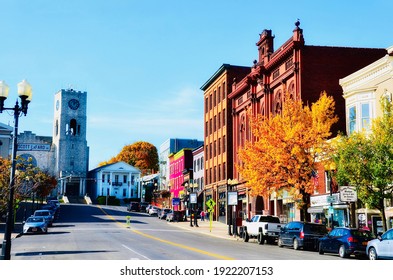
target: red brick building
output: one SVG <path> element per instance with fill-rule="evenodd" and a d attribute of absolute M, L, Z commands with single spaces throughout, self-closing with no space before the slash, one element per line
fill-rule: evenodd
<path fill-rule="evenodd" d="M 239 148 L 243 146 L 246 140 L 251 140 L 252 136 L 247 119 L 246 110 L 251 110 L 253 114 L 261 114 L 280 113 L 282 106 L 284 92 L 288 91 L 294 98 L 300 99 L 306 104 L 310 104 L 318 100 L 322 91 L 326 91 L 328 95 L 333 95 L 336 106 L 336 113 L 340 121 L 332 128 L 334 136 L 340 131 L 345 133 L 345 104 L 342 94 L 342 89 L 339 84 L 339 79 L 348 75 L 382 57 L 386 54 L 386 49 L 315 46 L 306 45 L 303 35 L 303 30 L 299 27 L 300 23 L 296 21 L 293 34 L 284 44 L 275 50 L 274 45 L 274 37 L 271 30 L 264 30 L 260 35 L 259 40 L 256 44 L 258 48 L 259 58 L 255 61 L 251 71 L 244 79 L 235 81 L 232 85 L 232 91 L 228 96 L 231 102 L 233 143 L 233 162 L 238 164 L 239 160 L 237 156 Z M 268 213 L 280 216 L 285 220 L 299 219 L 298 213 L 292 199 L 284 195 L 280 197 L 250 197 L 243 184 L 237 186 L 239 194 L 239 201 L 237 209 L 243 211 L 248 217 L 258 213 Z M 320 191 L 324 191 L 325 173 L 323 169 L 319 171 L 319 180 L 323 183 L 319 185 Z M 234 163 L 233 168 L 233 175 L 239 182 L 243 182 Z"/>
<path fill-rule="evenodd" d="M 250 73 L 251 67 L 238 66 L 227 64 L 223 64 L 205 83 L 201 88 L 204 92 L 204 174 L 205 182 L 203 196 L 203 202 L 212 199 L 216 202 L 213 216 L 216 221 L 227 222 L 228 217 L 226 201 L 227 193 L 227 180 L 233 178 L 232 132 L 232 118 L 229 101 L 227 97 L 231 92 L 233 80 L 238 79 L 240 80 Z"/>

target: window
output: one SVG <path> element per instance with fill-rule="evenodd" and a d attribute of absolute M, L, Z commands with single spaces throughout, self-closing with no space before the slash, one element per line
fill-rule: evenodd
<path fill-rule="evenodd" d="M 127 175 L 123 175 L 123 183 L 127 183 Z"/>
<path fill-rule="evenodd" d="M 119 175 L 115 175 L 115 182 L 119 182 Z"/>
<path fill-rule="evenodd" d="M 70 134 L 72 135 L 76 135 L 77 131 L 76 129 L 77 127 L 77 123 L 75 119 L 71 119 L 70 124 Z"/>
<path fill-rule="evenodd" d="M 102 182 L 105 182 L 105 174 L 102 174 Z"/>
<path fill-rule="evenodd" d="M 325 171 L 325 179 L 326 193 L 329 193 L 330 191 L 331 182 L 331 178 L 329 172 L 330 171 Z"/>
<path fill-rule="evenodd" d="M 126 189 L 123 189 L 123 197 L 126 197 Z"/>
<path fill-rule="evenodd" d="M 361 105 L 361 113 L 362 129 L 369 130 L 370 128 L 370 105 L 367 103 Z"/>
<path fill-rule="evenodd" d="M 348 124 L 349 130 L 349 134 L 352 134 L 356 129 L 356 107 L 354 106 L 349 108 L 349 126 Z"/>
<path fill-rule="evenodd" d="M 55 134 L 57 137 L 59 128 L 58 120 L 56 120 L 55 129 Z"/>

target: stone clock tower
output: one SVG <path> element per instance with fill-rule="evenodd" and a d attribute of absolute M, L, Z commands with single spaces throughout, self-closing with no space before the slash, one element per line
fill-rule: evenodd
<path fill-rule="evenodd" d="M 55 173 L 58 178 L 59 194 L 70 196 L 82 196 L 86 194 L 86 180 L 88 168 L 88 163 L 89 151 L 86 138 L 87 118 L 86 114 L 87 100 L 87 93 L 69 89 L 65 90 L 63 89 L 55 94 L 53 138 L 53 144 L 55 156 Z"/>

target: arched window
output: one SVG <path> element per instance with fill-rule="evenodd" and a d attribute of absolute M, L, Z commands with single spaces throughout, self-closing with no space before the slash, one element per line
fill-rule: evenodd
<path fill-rule="evenodd" d="M 71 119 L 70 124 L 70 134 L 72 135 L 76 135 L 77 129 L 76 131 L 77 125 L 77 123 L 75 119 Z"/>
<path fill-rule="evenodd" d="M 281 114 L 282 106 L 281 93 L 281 89 L 277 94 L 275 100 L 275 104 L 274 111 L 275 115 L 280 114 Z"/>

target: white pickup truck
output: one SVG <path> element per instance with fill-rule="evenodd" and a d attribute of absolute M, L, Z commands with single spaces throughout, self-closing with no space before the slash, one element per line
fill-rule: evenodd
<path fill-rule="evenodd" d="M 271 244 L 277 241 L 281 228 L 285 224 L 281 224 L 279 218 L 275 216 L 267 215 L 254 215 L 251 220 L 247 220 L 243 221 L 243 224 L 240 230 L 240 232 L 244 242 L 248 242 L 250 238 L 257 238 L 259 244 L 264 244 L 265 240 L 270 244 Z"/>

